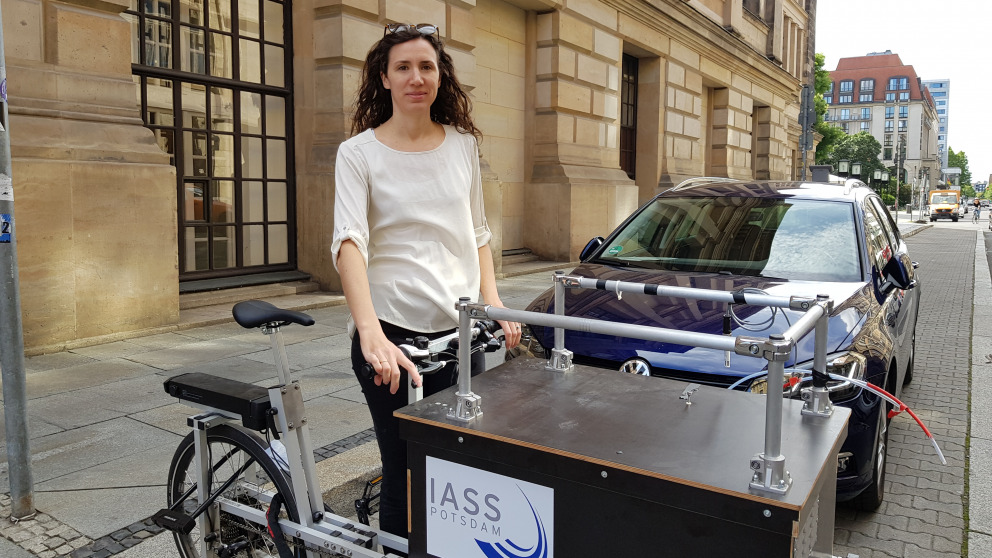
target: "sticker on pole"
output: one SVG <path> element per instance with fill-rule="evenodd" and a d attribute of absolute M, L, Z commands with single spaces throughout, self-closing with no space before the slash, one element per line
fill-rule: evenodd
<path fill-rule="evenodd" d="M 7 103 L 7 81 L 5 77 L 0 83 L 0 97 L 2 97 L 3 102 Z"/>
<path fill-rule="evenodd" d="M 5 174 L 0 174 L 0 201 L 13 201 L 13 190 L 11 177 Z"/>
<path fill-rule="evenodd" d="M 12 241 L 13 231 L 13 218 L 11 214 L 0 214 L 0 243 L 9 243 Z"/>
<path fill-rule="evenodd" d="M 427 551 L 429 555 L 445 558 L 553 558 L 554 490 L 548 487 L 434 458 L 427 456 L 426 461 L 426 495 Z"/>

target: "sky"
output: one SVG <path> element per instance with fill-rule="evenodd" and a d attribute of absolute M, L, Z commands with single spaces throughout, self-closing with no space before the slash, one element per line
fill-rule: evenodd
<path fill-rule="evenodd" d="M 839 59 L 888 50 L 899 55 L 904 64 L 913 66 L 918 77 L 924 80 L 950 79 L 947 145 L 956 152 L 965 151 L 973 182 L 988 181 L 992 168 L 992 73 L 989 69 L 989 58 L 992 53 L 992 35 L 985 26 L 992 20 L 992 3 L 985 0 L 942 0 L 938 2 L 918 0 L 817 0 L 815 51 L 825 55 L 824 70 L 835 71 Z"/>

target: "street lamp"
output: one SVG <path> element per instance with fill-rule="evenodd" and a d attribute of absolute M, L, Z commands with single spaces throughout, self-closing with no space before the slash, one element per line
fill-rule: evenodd
<path fill-rule="evenodd" d="M 862 165 L 860 162 L 855 162 L 851 164 L 851 175 L 856 177 L 860 179 L 861 175 Z"/>
<path fill-rule="evenodd" d="M 838 163 L 838 174 L 842 176 L 847 177 L 849 173 L 849 168 L 850 162 L 847 160 L 839 160 Z"/>
<path fill-rule="evenodd" d="M 870 181 L 874 184 L 881 181 L 882 173 L 881 169 L 877 169 L 872 173 L 874 174 L 870 177 Z M 877 192 L 877 186 L 873 186 L 873 190 L 874 188 Z"/>

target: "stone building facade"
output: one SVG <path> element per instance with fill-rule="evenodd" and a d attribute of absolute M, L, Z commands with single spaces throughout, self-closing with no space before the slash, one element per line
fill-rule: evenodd
<path fill-rule="evenodd" d="M 488 214 L 497 261 L 502 250 L 527 249 L 548 260 L 573 260 L 590 237 L 607 233 L 648 198 L 690 176 L 711 175 L 747 179 L 790 179 L 798 176 L 798 96 L 812 72 L 812 16 L 816 0 L 137 0 L 1 0 L 4 22 L 25 338 L 28 347 L 48 347 L 177 323 L 180 283 L 193 280 L 246 277 L 272 271 L 301 270 L 332 292 L 341 288 L 328 251 L 333 228 L 334 154 L 349 132 L 351 107 L 365 54 L 389 22 L 436 23 L 474 104 L 474 116 L 485 137 L 481 146 Z"/>

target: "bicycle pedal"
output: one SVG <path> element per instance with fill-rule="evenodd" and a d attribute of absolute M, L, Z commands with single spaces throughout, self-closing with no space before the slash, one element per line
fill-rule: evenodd
<path fill-rule="evenodd" d="M 170 531 L 185 534 L 189 534 L 196 525 L 195 519 L 186 514 L 169 509 L 161 509 L 152 516 L 152 521 L 158 526 Z"/>

